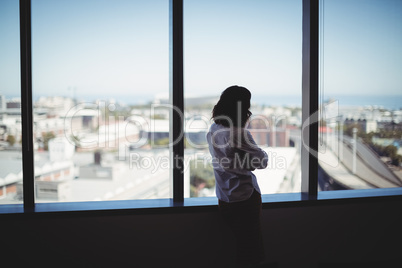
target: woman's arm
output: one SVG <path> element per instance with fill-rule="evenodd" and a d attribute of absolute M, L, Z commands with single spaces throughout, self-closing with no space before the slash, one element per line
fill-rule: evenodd
<path fill-rule="evenodd" d="M 262 169 L 266 168 L 268 164 L 268 157 L 265 151 L 258 147 L 253 138 L 250 132 L 246 129 L 241 129 L 241 133 L 233 133 L 233 140 L 230 146 L 233 146 L 235 154 L 234 157 L 234 164 L 241 168 L 248 169 L 246 170 Z"/>

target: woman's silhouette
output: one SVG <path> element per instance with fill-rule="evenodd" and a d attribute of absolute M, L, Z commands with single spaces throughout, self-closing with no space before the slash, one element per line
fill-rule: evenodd
<path fill-rule="evenodd" d="M 267 167 L 268 155 L 256 145 L 250 133 L 245 127 L 248 120 L 251 115 L 250 108 L 251 93 L 248 89 L 238 86 L 232 86 L 223 91 L 218 102 L 214 107 L 212 113 L 213 122 L 207 135 L 210 152 L 213 158 L 214 173 L 216 181 L 216 193 L 219 200 L 219 209 L 224 220 L 233 232 L 236 240 L 236 262 L 239 267 L 252 267 L 264 260 L 264 251 L 261 230 L 261 193 L 255 176 L 251 170 Z"/>

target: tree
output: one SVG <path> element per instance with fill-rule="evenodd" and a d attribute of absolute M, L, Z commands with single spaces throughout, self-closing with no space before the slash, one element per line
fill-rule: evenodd
<path fill-rule="evenodd" d="M 399 167 L 400 167 L 400 166 L 402 162 L 402 156 L 400 155 L 396 155 L 396 156 L 392 158 L 391 163 L 391 164 L 396 166 Z"/>
<path fill-rule="evenodd" d="M 47 132 L 43 134 L 43 140 L 44 146 L 44 150 L 48 150 L 48 146 L 49 140 L 54 139 L 56 137 L 54 133 L 52 132 Z"/>
<path fill-rule="evenodd" d="M 192 160 L 190 163 L 190 184 L 191 194 L 190 192 L 191 197 L 195 197 L 198 196 L 199 189 L 200 190 L 204 188 L 213 188 L 215 185 L 215 179 L 213 170 L 212 165 L 206 165 L 203 163 L 196 162 L 196 160 Z"/>
<path fill-rule="evenodd" d="M 70 140 L 74 142 L 75 148 L 79 148 L 81 146 L 80 143 L 80 138 L 78 136 L 71 134 L 70 139 Z"/>
<path fill-rule="evenodd" d="M 154 141 L 154 145 L 158 147 L 163 147 L 167 148 L 169 146 L 170 140 L 169 138 L 160 138 L 162 139 L 157 139 Z"/>
<path fill-rule="evenodd" d="M 10 144 L 8 145 L 13 146 L 15 144 L 16 140 L 17 139 L 13 136 L 15 135 L 8 135 L 6 141 Z"/>
<path fill-rule="evenodd" d="M 396 147 L 392 145 L 389 145 L 384 148 L 384 154 L 389 157 L 394 158 L 397 154 L 397 149 Z"/>
<path fill-rule="evenodd" d="M 344 135 L 346 135 L 352 137 L 353 137 L 353 128 L 357 128 L 357 135 L 360 136 L 363 132 L 364 134 L 362 127 L 362 126 L 357 123 L 351 123 L 353 124 L 345 125 L 344 126 Z"/>

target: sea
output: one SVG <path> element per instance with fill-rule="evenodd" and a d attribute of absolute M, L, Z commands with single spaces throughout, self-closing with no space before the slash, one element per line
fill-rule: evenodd
<path fill-rule="evenodd" d="M 345 106 L 364 107 L 369 106 L 391 110 L 398 110 L 402 109 L 402 92 L 401 95 L 329 95 L 319 99 L 320 102 L 337 101 L 339 106 Z M 302 103 L 302 95 L 273 95 L 253 94 L 251 99 L 252 103 L 260 105 L 269 106 L 301 107 Z M 116 102 L 120 102 L 128 104 L 145 104 L 151 102 L 155 96 L 148 94 L 142 95 L 127 95 L 121 96 L 117 95 L 108 97 L 113 98 Z M 89 101 L 92 97 L 88 96 L 85 98 Z M 208 97 L 207 95 L 202 97 Z"/>
<path fill-rule="evenodd" d="M 325 96 L 324 98 L 320 98 L 320 102 L 338 101 L 338 106 L 344 106 L 365 107 L 369 106 L 378 108 L 382 108 L 390 110 L 402 110 L 402 92 L 401 95 L 337 95 Z M 251 99 L 252 103 L 260 105 L 269 106 L 301 107 L 302 103 L 302 95 L 271 95 L 253 94 Z M 148 103 L 153 100 L 153 95 L 136 95 L 135 97 L 131 96 L 114 96 L 115 100 L 120 100 L 126 103 L 130 100 L 130 104 L 143 104 Z M 207 95 L 202 97 L 208 97 Z"/>
<path fill-rule="evenodd" d="M 402 110 L 402 93 L 399 95 L 329 95 L 319 99 L 319 102 L 327 102 L 338 101 L 338 106 L 368 107 L 383 108 L 389 110 Z M 106 96 L 82 95 L 77 96 L 80 102 L 82 101 L 89 102 L 93 102 L 100 99 L 107 101 L 112 99 L 117 103 L 129 105 L 133 105 L 146 104 L 151 102 L 155 99 L 153 94 L 113 95 L 111 94 Z M 302 101 L 301 95 L 273 95 L 253 94 L 251 99 L 252 103 L 264 106 L 276 106 L 297 107 L 301 107 Z M 33 96 L 34 101 L 40 97 L 35 95 Z M 12 96 L 6 96 L 7 99 L 14 97 Z M 202 97 L 208 97 L 207 95 Z"/>
<path fill-rule="evenodd" d="M 327 96 L 319 99 L 319 102 L 327 102 L 338 101 L 339 106 L 367 107 L 383 108 L 389 110 L 402 110 L 402 94 L 400 95 L 335 95 Z M 271 106 L 288 106 L 301 107 L 302 99 L 301 95 L 270 95 L 272 96 L 264 95 L 256 95 L 258 94 L 252 96 L 252 102 L 260 105 Z"/>

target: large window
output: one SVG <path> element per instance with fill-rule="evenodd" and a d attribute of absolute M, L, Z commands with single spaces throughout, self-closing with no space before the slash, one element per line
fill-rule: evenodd
<path fill-rule="evenodd" d="M 0 204 L 6 204 L 21 203 L 23 195 L 22 186 L 22 160 L 21 143 L 22 139 L 21 120 L 20 66 L 19 33 L 19 0 L 7 0 L 0 2 L 0 34 L 1 38 L 0 47 L 0 142 Z"/>
<path fill-rule="evenodd" d="M 129 0 L 97 1 L 7 0 L 0 3 L 0 162 L 0 203 L 21 203 L 25 195 L 24 207 L 30 209 L 37 202 L 160 199 L 154 206 L 171 206 L 170 198 L 181 203 L 184 197 L 214 196 L 214 181 L 205 136 L 211 123 L 211 110 L 224 89 L 235 84 L 247 87 L 252 93 L 252 117 L 248 126 L 256 142 L 267 151 L 270 161 L 267 169 L 255 171 L 263 194 L 302 192 L 315 199 L 318 190 L 385 188 L 401 187 L 401 109 L 402 5 L 400 1 L 317 1 L 313 0 L 261 1 Z M 32 144 L 21 138 L 29 133 L 31 122 L 33 131 Z M 21 48 L 19 44 L 19 1 L 21 5 Z M 196 203 L 211 199 L 187 199 Z M 299 200 L 304 199 L 304 194 L 292 196 Z M 29 170 L 32 159 L 34 174 Z"/>
<path fill-rule="evenodd" d="M 210 156 L 205 136 L 211 123 L 211 112 L 222 91 L 232 85 L 244 86 L 252 92 L 252 114 L 248 127 L 256 143 L 268 153 L 269 163 L 267 169 L 254 171 L 263 194 L 291 192 L 300 192 L 301 171 L 300 164 L 301 89 L 302 33 L 302 2 L 297 0 L 279 1 L 206 1 L 184 0 L 184 67 L 185 71 L 184 82 L 186 142 L 185 158 L 189 169 L 184 180 L 190 180 L 189 195 L 193 197 L 204 196 L 215 196 L 214 179 Z"/>
<path fill-rule="evenodd" d="M 402 163 L 402 48 L 402 1 L 356 1 L 326 0 L 320 2 L 321 19 L 320 40 L 320 113 L 321 117 L 319 131 L 319 190 L 356 189 L 402 187 L 402 174 L 400 170 Z"/>
<path fill-rule="evenodd" d="M 32 42 L 33 110 L 35 157 L 35 202 L 80 201 L 170 198 L 169 167 L 169 111 L 160 104 L 160 95 L 168 96 L 169 80 L 169 52 L 168 2 L 163 0 L 143 1 L 98 1 L 94 0 L 72 1 L 32 0 Z"/>

